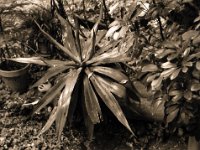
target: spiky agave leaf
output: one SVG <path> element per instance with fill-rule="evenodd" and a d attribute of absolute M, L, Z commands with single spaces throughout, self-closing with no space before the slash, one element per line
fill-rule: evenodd
<path fill-rule="evenodd" d="M 63 37 L 63 41 L 64 47 L 67 47 L 71 52 L 72 50 L 72 52 L 76 57 L 80 57 L 76 49 L 75 43 L 75 39 L 73 35 L 73 31 L 71 27 L 69 22 L 67 22 L 69 21 L 65 19 L 56 12 L 56 16 L 57 16 L 62 26 L 62 30 L 64 34 Z"/>
<path fill-rule="evenodd" d="M 98 26 L 100 22 L 103 15 L 103 7 L 101 4 L 100 14 L 98 20 L 93 27 L 91 31 L 91 37 L 87 40 L 84 49 L 83 47 L 82 56 L 83 60 L 86 61 L 90 59 L 94 54 L 95 53 L 96 39 L 96 35 L 98 30 Z"/>
<path fill-rule="evenodd" d="M 10 60 L 23 63 L 30 63 L 40 65 L 46 66 L 48 65 L 44 62 L 43 58 L 39 57 L 33 57 L 29 58 L 12 58 L 8 59 Z"/>
<path fill-rule="evenodd" d="M 61 136 L 68 114 L 68 112 L 71 99 L 72 93 L 76 84 L 80 73 L 82 69 L 83 68 L 78 68 L 80 69 L 75 69 L 70 71 L 66 77 L 65 83 L 65 87 L 62 93 L 62 95 L 58 102 L 58 112 L 56 120 L 56 129 L 59 140 Z M 68 86 L 69 85 L 71 86 Z"/>
<path fill-rule="evenodd" d="M 67 66 L 74 66 L 77 64 L 73 61 L 67 60 L 63 61 L 55 59 L 50 59 L 52 60 L 47 59 L 43 59 L 44 63 L 46 63 L 47 66 L 52 67 Z"/>
<path fill-rule="evenodd" d="M 99 73 L 109 77 L 110 78 L 116 81 L 121 84 L 130 89 L 132 89 L 132 86 L 130 81 L 128 77 L 120 70 L 115 68 L 100 66 L 96 66 L 94 67 L 90 67 L 90 69 L 91 71 Z"/>
<path fill-rule="evenodd" d="M 51 112 L 50 116 L 47 121 L 45 125 L 43 127 L 39 134 L 40 135 L 46 132 L 51 126 L 55 120 L 57 116 L 57 106 L 55 106 L 53 110 Z M 61 94 L 60 96 L 62 96 Z"/>
<path fill-rule="evenodd" d="M 120 45 L 120 46 L 113 48 L 113 49 L 106 52 L 102 53 L 98 55 L 96 55 L 86 62 L 87 65 L 92 64 L 94 66 L 105 64 L 113 63 L 117 63 L 129 61 L 132 59 L 127 55 L 129 55 L 129 51 L 132 46 L 132 42 L 130 41 L 134 38 L 131 36 L 130 36 L 127 41 Z"/>
<path fill-rule="evenodd" d="M 69 106 L 68 116 L 67 118 L 68 120 L 70 126 L 73 120 L 73 116 L 75 112 L 75 111 L 78 101 L 80 94 L 80 93 L 82 82 L 77 82 L 77 83 L 74 88 L 71 98 L 70 107 Z"/>
<path fill-rule="evenodd" d="M 89 47 L 85 47 L 84 50 L 86 49 L 88 51 L 82 51 L 84 52 L 83 55 L 83 60 L 86 61 L 90 59 L 94 53 L 95 52 L 96 40 L 96 35 L 93 29 L 92 31 L 91 38 L 92 39 L 88 41 L 89 43 Z M 84 45 L 87 46 L 87 45 L 88 44 Z"/>
<path fill-rule="evenodd" d="M 111 51 L 109 51 L 100 55 L 96 56 L 95 56 L 86 62 L 86 64 L 89 64 L 87 65 L 92 64 L 93 66 L 102 65 L 100 64 L 116 63 L 120 62 L 129 61 L 130 59 L 130 58 L 127 53 L 127 51 L 120 51 L 118 47 L 115 48 Z"/>
<path fill-rule="evenodd" d="M 125 116 L 119 104 L 114 96 L 111 92 L 109 88 L 108 89 L 107 84 L 103 83 L 98 79 L 94 73 L 92 75 L 92 72 L 88 69 L 85 70 L 93 85 L 98 94 L 101 98 L 101 99 L 111 111 L 119 121 L 121 123 L 133 134 L 133 132 L 130 127 L 128 121 L 127 121 Z"/>
<path fill-rule="evenodd" d="M 46 82 L 51 78 L 66 70 L 70 68 L 73 68 L 73 66 L 60 66 L 56 67 L 53 67 L 49 68 L 45 74 L 35 83 L 30 87 L 33 88 L 39 86 L 41 84 L 45 83 Z"/>
<path fill-rule="evenodd" d="M 86 111 L 93 124 L 99 123 L 102 117 L 101 109 L 99 104 L 98 99 L 95 92 L 94 91 L 94 90 L 88 78 L 87 77 L 86 75 L 84 78 L 83 85 L 84 83 L 84 98 L 85 96 L 84 100 Z"/>
<path fill-rule="evenodd" d="M 124 99 L 126 98 L 126 88 L 122 85 L 116 82 L 114 82 L 111 80 L 105 77 L 103 77 L 96 75 L 97 80 L 103 84 L 103 85 L 107 87 L 110 92 L 115 95 L 119 98 Z"/>
<path fill-rule="evenodd" d="M 57 96 L 58 96 L 65 85 L 65 81 L 67 77 L 68 76 L 65 76 L 62 78 L 52 87 L 51 88 L 42 98 L 35 106 L 33 112 L 36 112 L 40 110 L 48 104 Z"/>
<path fill-rule="evenodd" d="M 41 57 L 36 57 L 22 58 L 18 57 L 20 58 L 9 58 L 8 60 L 16 61 L 17 62 L 26 63 L 35 64 L 39 65 L 52 67 L 63 66 L 72 66 L 76 65 L 74 61 L 68 61 L 70 60 L 63 61 L 55 59 L 53 59 L 49 60 Z"/>
<path fill-rule="evenodd" d="M 70 59 L 74 60 L 75 62 L 80 63 L 81 59 L 80 61 L 80 57 L 78 57 L 71 51 L 67 48 L 62 45 L 53 38 L 53 37 L 43 30 L 37 22 L 35 22 L 38 27 L 45 37 L 51 42 L 59 49 L 63 51 L 64 53 L 70 57 Z"/>

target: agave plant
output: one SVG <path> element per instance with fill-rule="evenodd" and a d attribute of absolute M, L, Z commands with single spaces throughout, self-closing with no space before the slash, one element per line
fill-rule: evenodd
<path fill-rule="evenodd" d="M 31 87 L 36 87 L 55 77 L 60 79 L 49 89 L 41 100 L 34 106 L 34 113 L 39 111 L 54 100 L 59 96 L 58 100 L 52 111 L 48 120 L 41 131 L 42 134 L 49 129 L 53 122 L 56 122 L 56 129 L 58 137 L 60 137 L 66 122 L 71 120 L 75 110 L 78 100 L 80 100 L 83 105 L 83 109 L 85 116 L 86 124 L 92 125 L 99 123 L 102 119 L 102 111 L 100 105 L 100 100 L 104 103 L 119 121 L 122 124 L 132 133 L 133 133 L 117 99 L 125 100 L 128 91 L 132 91 L 132 86 L 130 80 L 117 63 L 124 62 L 130 59 L 128 55 L 128 51 L 131 46 L 131 38 L 128 39 L 129 41 L 119 45 L 116 47 L 111 43 L 106 46 L 96 48 L 100 38 L 97 35 L 98 27 L 102 14 L 102 8 L 99 18 L 90 33 L 91 33 L 87 40 L 81 40 L 79 26 L 77 25 L 75 19 L 75 27 L 72 28 L 69 20 L 66 20 L 56 12 L 56 14 L 62 26 L 64 33 L 63 40 L 63 44 L 59 43 L 46 32 L 38 25 L 39 28 L 43 35 L 67 56 L 67 59 L 58 60 L 56 59 L 46 59 L 41 57 L 21 58 L 13 58 L 12 60 L 25 63 L 29 63 L 41 65 L 50 67 L 49 68 L 46 73 Z M 81 92 L 83 96 L 80 95 Z"/>

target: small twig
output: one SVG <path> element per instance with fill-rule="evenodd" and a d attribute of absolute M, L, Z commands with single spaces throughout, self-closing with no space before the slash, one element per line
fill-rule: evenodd
<path fill-rule="evenodd" d="M 106 5 L 105 0 L 102 0 L 102 4 L 104 8 L 104 16 L 106 20 L 108 17 L 108 20 L 111 20 L 111 18 L 108 12 L 107 6 Z M 107 18 L 106 19 L 106 17 L 107 17 Z"/>
<path fill-rule="evenodd" d="M 83 10 L 83 16 L 85 20 L 86 18 L 86 13 L 85 0 L 82 0 Z"/>
<path fill-rule="evenodd" d="M 165 40 L 163 32 L 162 23 L 160 19 L 159 13 L 158 15 L 157 13 L 157 17 L 159 25 L 160 33 L 162 40 L 163 42 Z M 153 4 L 156 5 L 156 4 L 155 0 L 153 0 Z"/>
<path fill-rule="evenodd" d="M 159 14 L 157 16 L 160 32 L 160 34 L 163 41 L 165 40 L 163 33 L 162 22 L 161 22 Z M 155 4 L 156 6 L 156 4 L 155 0 L 153 0 L 153 4 Z"/>
<path fill-rule="evenodd" d="M 157 15 L 158 22 L 159 24 L 160 34 L 163 41 L 165 40 L 163 33 L 162 23 L 160 19 L 160 17 L 161 16 Z"/>

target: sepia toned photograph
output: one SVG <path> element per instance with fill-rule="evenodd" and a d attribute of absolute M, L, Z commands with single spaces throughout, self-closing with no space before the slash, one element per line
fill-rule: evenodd
<path fill-rule="evenodd" d="M 0 150 L 200 150 L 200 0 L 0 0 Z"/>

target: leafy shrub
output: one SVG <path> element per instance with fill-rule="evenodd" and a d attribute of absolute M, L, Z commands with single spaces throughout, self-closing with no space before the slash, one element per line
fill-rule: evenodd
<path fill-rule="evenodd" d="M 133 48 L 133 53 L 136 54 L 132 61 L 132 68 L 136 73 L 136 78 L 139 78 L 147 87 L 151 92 L 154 99 L 158 97 L 165 101 L 165 119 L 166 125 L 173 125 L 175 129 L 181 126 L 185 125 L 187 131 L 195 130 L 198 125 L 199 100 L 200 88 L 199 60 L 200 56 L 199 47 L 200 43 L 199 39 L 200 35 L 199 28 L 199 17 L 194 8 L 192 13 L 191 11 L 192 16 L 185 18 L 183 12 L 187 11 L 188 7 L 193 7 L 192 2 L 159 1 L 151 1 L 149 4 L 149 8 L 144 15 L 132 22 L 135 25 L 133 26 L 135 37 L 140 44 Z M 141 24 L 141 20 L 146 20 L 147 22 L 144 27 Z M 180 14 L 180 21 L 173 17 L 178 16 L 174 14 Z"/>

